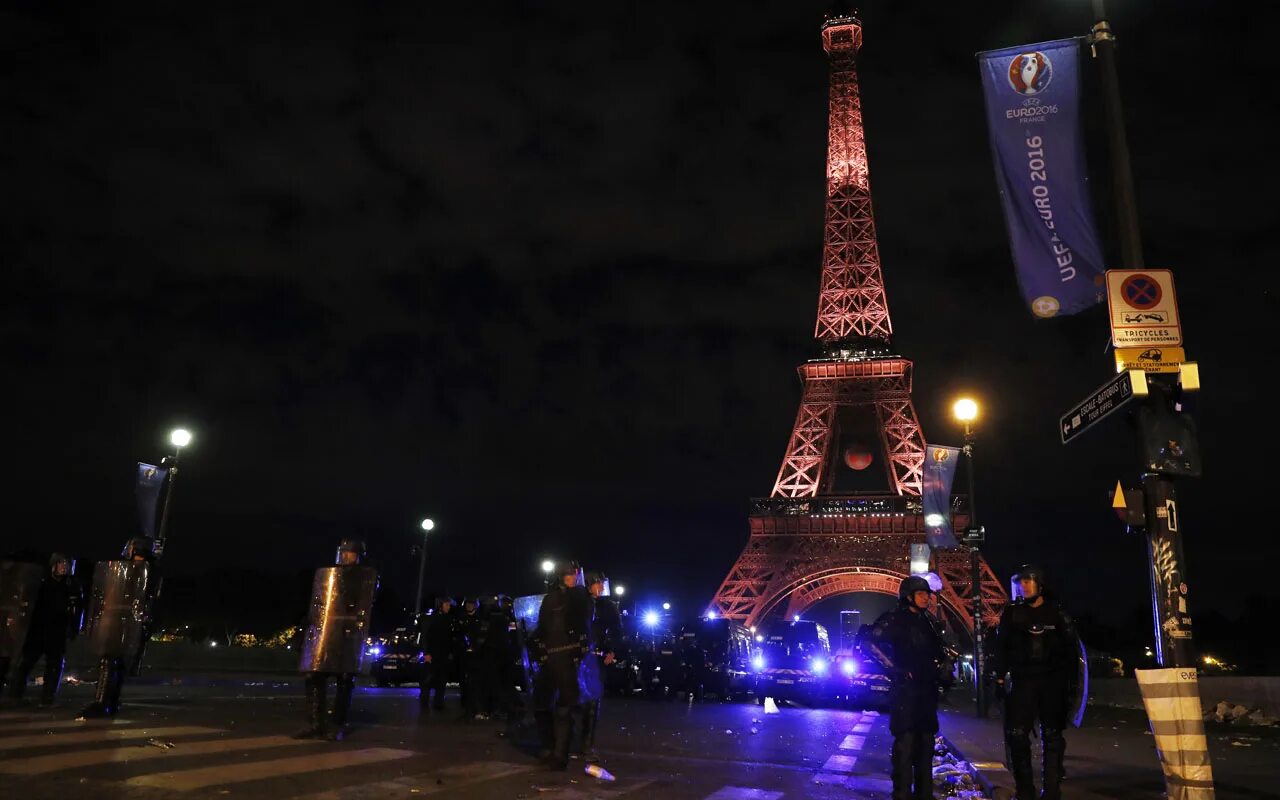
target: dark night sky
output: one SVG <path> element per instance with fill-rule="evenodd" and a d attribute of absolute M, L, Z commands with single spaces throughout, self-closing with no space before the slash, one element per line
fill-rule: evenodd
<path fill-rule="evenodd" d="M 532 590 L 543 555 L 575 555 L 645 592 L 705 603 L 746 540 L 746 498 L 770 491 L 799 399 L 794 367 L 810 355 L 821 246 L 827 69 L 819 38 L 822 2 L 758 4 L 371 4 L 337 13 L 309 6 L 68 10 L 28 2 L 0 12 L 0 86 L 5 132 L 0 158 L 9 208 L 0 221 L 3 348 L 11 403 L 6 541 L 33 540 L 99 559 L 116 550 L 133 528 L 132 461 L 160 458 L 165 430 L 180 422 L 196 431 L 174 506 L 169 568 L 188 573 L 243 558 L 290 571 L 328 560 L 340 534 L 364 534 L 390 581 L 411 595 L 416 519 L 431 513 L 441 525 L 430 546 L 429 585 L 453 590 Z M 1087 32 L 1088 3 L 866 3 L 860 68 L 875 208 L 897 350 L 916 361 L 915 402 L 929 441 L 956 442 L 948 401 L 962 389 L 984 398 L 979 486 L 993 564 L 1002 575 L 1027 557 L 1050 563 L 1075 607 L 1127 615 L 1146 595 L 1145 551 L 1106 508 L 1116 478 L 1135 478 L 1130 435 L 1119 421 L 1064 449 L 1055 434 L 1057 415 L 1112 375 L 1104 308 L 1066 320 L 1034 321 L 1018 297 L 998 206 L 974 51 Z M 1206 390 L 1197 400 L 1207 477 L 1183 491 L 1187 553 L 1197 608 L 1239 612 L 1238 572 L 1277 552 L 1252 471 L 1267 454 L 1259 366 L 1275 355 L 1274 47 L 1261 37 L 1269 25 L 1228 3 L 1112 2 L 1148 265 L 1176 269 L 1189 354 L 1200 362 Z M 1091 118 L 1090 165 L 1102 178 L 1107 154 Z"/>

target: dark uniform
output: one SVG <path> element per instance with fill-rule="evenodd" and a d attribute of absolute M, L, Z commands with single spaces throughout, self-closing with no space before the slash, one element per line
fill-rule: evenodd
<path fill-rule="evenodd" d="M 471 719 L 476 713 L 476 704 L 477 694 L 481 691 L 476 684 L 479 676 L 477 648 L 482 640 L 482 618 L 478 612 L 479 602 L 473 598 L 465 598 L 458 616 L 455 629 L 457 638 L 456 663 L 460 684 L 462 711 L 459 719 Z"/>
<path fill-rule="evenodd" d="M 468 638 L 469 642 L 467 682 L 470 688 L 470 706 L 468 710 L 476 720 L 488 720 L 493 712 L 499 689 L 499 677 L 502 664 L 502 644 L 506 629 L 506 619 L 497 607 L 495 598 L 487 597 L 480 601 L 476 610 L 468 619 Z"/>
<path fill-rule="evenodd" d="M 542 748 L 541 755 L 550 768 L 564 770 L 567 766 L 575 716 L 581 714 L 583 699 L 580 670 L 584 659 L 592 650 L 590 638 L 592 609 L 592 599 L 586 588 L 580 585 L 564 586 L 564 576 L 578 576 L 577 563 L 570 562 L 562 567 L 560 581 L 544 596 L 539 610 L 535 636 L 541 661 L 534 683 L 534 707 Z"/>
<path fill-rule="evenodd" d="M 621 620 L 613 600 L 602 592 L 608 581 L 602 573 L 594 573 L 587 578 L 588 587 L 592 589 L 592 608 L 591 637 L 594 647 L 595 666 L 600 685 L 592 693 L 598 695 L 584 703 L 583 730 L 583 753 L 587 762 L 596 764 L 600 760 L 595 750 L 595 741 L 598 728 L 603 689 L 603 671 L 607 666 L 606 661 L 612 662 L 621 634 Z M 598 583 L 601 587 L 601 594 L 595 594 L 594 588 Z"/>
<path fill-rule="evenodd" d="M 145 536 L 135 536 L 128 541 L 120 559 L 96 564 L 86 630 L 92 653 L 100 659 L 94 701 L 81 710 L 79 718 L 114 716 L 119 708 L 119 700 L 125 676 L 138 674 L 150 629 L 152 605 L 160 590 L 161 580 L 155 565 L 155 540 Z"/>
<path fill-rule="evenodd" d="M 899 607 L 881 616 L 873 625 L 864 642 L 864 649 L 881 663 L 893 680 L 889 725 L 893 738 L 891 765 L 894 800 L 924 800 L 932 797 L 932 760 L 935 736 L 939 728 L 937 716 L 939 689 L 945 680 L 941 673 L 945 659 L 942 638 L 931 615 L 914 601 L 917 592 L 932 592 L 927 581 L 918 575 L 902 580 L 899 591 Z"/>
<path fill-rule="evenodd" d="M 364 542 L 351 538 L 343 538 L 338 549 L 335 566 L 318 568 L 313 584 L 311 601 L 300 660 L 299 670 L 305 674 L 305 695 L 310 724 L 294 736 L 299 739 L 320 738 L 336 741 L 345 738 L 347 719 L 353 692 L 355 675 L 361 671 L 378 579 L 374 568 L 361 564 L 365 557 Z M 326 712 L 328 679 L 332 677 L 335 683 L 335 696 L 332 708 Z"/>
<path fill-rule="evenodd" d="M 430 660 L 429 666 L 430 672 L 429 682 L 420 683 L 420 705 L 425 707 L 429 702 L 434 710 L 443 710 L 447 681 L 454 671 L 455 639 L 453 603 L 451 598 L 443 598 L 438 604 L 435 613 L 429 618 L 424 643 L 424 648 Z M 430 693 L 434 691 L 434 700 L 430 699 Z"/>
<path fill-rule="evenodd" d="M 1015 778 L 1018 800 L 1035 798 L 1035 791 L 1029 735 L 1037 719 L 1040 723 L 1043 754 L 1043 799 L 1056 800 L 1061 797 L 1060 784 L 1064 774 L 1065 741 L 1063 733 L 1067 723 L 1069 702 L 1078 679 L 1079 642 L 1074 623 L 1054 598 L 1046 594 L 1042 568 L 1028 565 L 1020 569 L 1014 580 L 1034 580 L 1036 594 L 1019 599 L 1007 606 L 1001 617 L 991 658 L 991 671 L 997 681 L 997 692 L 1002 691 L 1006 673 L 1012 677 L 1004 705 L 1004 733 L 1008 765 Z"/>
<path fill-rule="evenodd" d="M 23 649 L 17 672 L 9 691 L 9 697 L 20 698 L 25 689 L 27 679 L 41 656 L 45 659 L 44 679 L 40 705 L 47 706 L 53 703 L 59 686 L 65 662 L 64 656 L 68 640 L 79 634 L 84 612 L 84 592 L 74 575 L 74 560 L 56 552 L 50 559 L 49 572 L 42 581 L 37 597 L 31 624 Z M 59 565 L 65 569 L 60 574 Z"/>

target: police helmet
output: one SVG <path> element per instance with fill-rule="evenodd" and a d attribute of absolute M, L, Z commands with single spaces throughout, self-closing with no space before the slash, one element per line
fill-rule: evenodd
<path fill-rule="evenodd" d="M 933 591 L 928 580 L 924 577 L 920 575 L 911 575 L 904 579 L 900 584 L 898 593 L 899 601 L 904 604 L 909 604 L 915 592 L 922 591 L 933 593 Z"/>
<path fill-rule="evenodd" d="M 335 557 L 335 563 L 342 563 L 342 552 L 350 552 L 355 554 L 357 563 L 363 562 L 366 555 L 366 547 L 364 541 L 353 537 L 344 537 L 340 542 Z"/>
<path fill-rule="evenodd" d="M 140 556 L 149 561 L 154 558 L 154 540 L 146 536 L 139 535 L 130 538 L 126 543 L 121 554 L 125 559 L 130 559 Z"/>
<path fill-rule="evenodd" d="M 1035 582 L 1037 589 L 1037 595 L 1043 595 L 1046 591 L 1045 570 L 1041 566 L 1034 564 L 1023 564 L 1012 577 L 1013 594 L 1019 598 L 1025 596 L 1019 583 L 1023 580 L 1031 580 Z"/>
<path fill-rule="evenodd" d="M 49 566 L 51 574 L 59 563 L 65 563 L 67 566 L 67 576 L 73 576 L 75 573 L 75 568 L 76 564 L 74 559 L 62 553 L 56 552 L 51 555 L 49 562 Z"/>

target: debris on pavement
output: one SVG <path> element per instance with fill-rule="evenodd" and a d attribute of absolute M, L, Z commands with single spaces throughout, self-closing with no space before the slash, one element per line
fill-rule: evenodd
<path fill-rule="evenodd" d="M 1280 721 L 1277 717 L 1268 714 L 1261 708 L 1251 710 L 1247 706 L 1223 700 L 1217 703 L 1215 707 L 1204 715 L 1204 721 L 1244 726 L 1256 726 L 1267 727 L 1277 725 Z"/>
<path fill-rule="evenodd" d="M 933 776 L 935 792 L 939 797 L 956 798 L 960 800 L 988 800 L 976 779 L 977 769 L 970 763 L 963 760 L 949 749 L 941 736 L 935 736 Z"/>

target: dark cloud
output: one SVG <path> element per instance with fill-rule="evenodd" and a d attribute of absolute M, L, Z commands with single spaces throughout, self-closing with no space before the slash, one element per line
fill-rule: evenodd
<path fill-rule="evenodd" d="M 745 543 L 745 498 L 769 491 L 796 408 L 795 365 L 809 356 L 821 247 L 827 72 L 818 34 L 821 3 L 757 10 L 735 5 L 395 6 L 337 10 L 52 9 L 31 4 L 5 12 L 2 85 L 11 136 L 0 161 L 13 192 L 0 231 L 7 280 L 0 330 L 21 422 L 10 455 L 21 468 L 13 524 L 101 556 L 130 526 L 129 461 L 159 456 L 159 432 L 180 419 L 198 431 L 179 501 L 173 567 L 190 570 L 247 549 L 293 568 L 327 556 L 337 533 L 364 530 L 400 581 L 416 515 L 440 515 L 432 579 L 455 587 L 511 585 L 544 553 L 577 553 L 700 603 Z M 897 349 L 917 361 L 916 405 L 930 440 L 956 440 L 945 401 L 962 388 L 985 397 L 979 488 L 999 569 L 1031 554 L 1062 565 L 1079 603 L 1142 602 L 1142 548 L 1123 538 L 1104 501 L 1116 477 L 1134 477 L 1128 434 L 1117 425 L 1065 450 L 1053 434 L 1056 415 L 1109 376 L 1103 314 L 1035 323 L 1016 294 L 986 141 L 974 51 L 1087 31 L 1085 6 L 883 4 L 867 8 L 860 69 L 876 211 Z M 1209 472 L 1188 490 L 1189 558 L 1207 603 L 1230 609 L 1236 601 L 1225 576 L 1250 548 L 1267 548 L 1251 505 L 1237 501 L 1268 424 L 1251 384 L 1276 302 L 1267 274 L 1274 204 L 1259 199 L 1274 167 L 1264 93 L 1243 75 L 1267 75 L 1260 22 L 1225 4 L 1133 2 L 1113 3 L 1148 262 L 1177 269 L 1190 352 L 1205 364 L 1206 396 L 1198 400 Z M 1089 119 L 1092 164 L 1105 187 L 1105 150 L 1097 118 Z M 1206 546 L 1199 533 L 1238 532 L 1239 547 Z"/>

